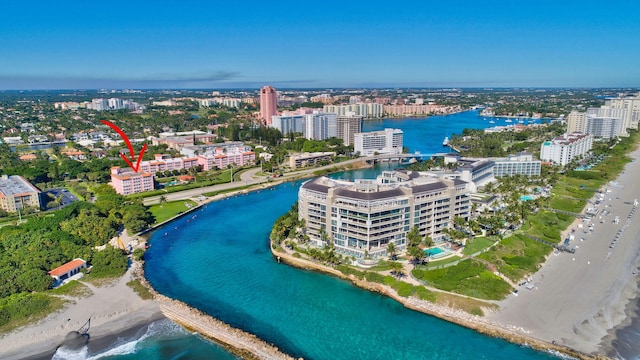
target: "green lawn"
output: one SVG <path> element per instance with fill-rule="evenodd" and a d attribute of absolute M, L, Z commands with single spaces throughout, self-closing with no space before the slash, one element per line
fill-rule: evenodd
<path fill-rule="evenodd" d="M 161 204 L 152 205 L 148 210 L 152 213 L 156 220 L 154 224 L 160 223 L 188 210 L 190 208 L 185 204 L 189 204 L 194 207 L 197 204 L 191 200 L 180 200 L 178 201 L 168 202 Z"/>
<path fill-rule="evenodd" d="M 544 259 L 551 251 L 552 247 L 530 239 L 521 234 L 517 234 L 502 240 L 501 242 L 490 250 L 477 257 L 489 261 L 497 266 L 500 272 L 516 283 L 526 275 L 537 271 Z"/>
<path fill-rule="evenodd" d="M 465 260 L 456 265 L 442 269 L 432 270 L 413 270 L 412 273 L 415 277 L 424 281 L 429 285 L 443 290 L 482 299 L 497 300 L 502 299 L 509 294 L 512 289 L 508 283 L 488 270 L 484 264 L 474 260 Z"/>
<path fill-rule="evenodd" d="M 430 260 L 426 268 L 428 270 L 435 269 L 440 266 L 455 262 L 460 260 L 462 259 L 458 256 L 453 256 L 440 260 Z"/>
<path fill-rule="evenodd" d="M 495 239 L 488 238 L 484 237 L 475 237 L 471 243 L 467 240 L 467 244 L 463 250 L 463 255 L 471 255 L 488 247 L 494 243 Z"/>

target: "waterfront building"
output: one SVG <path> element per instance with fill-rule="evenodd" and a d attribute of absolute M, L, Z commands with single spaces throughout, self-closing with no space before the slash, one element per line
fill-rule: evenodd
<path fill-rule="evenodd" d="M 0 209 L 10 213 L 18 212 L 19 209 L 32 208 L 39 210 L 41 207 L 41 191 L 21 176 L 17 175 L 12 175 L 10 176 L 5 174 L 0 176 Z"/>
<path fill-rule="evenodd" d="M 620 97 L 614 99 L 610 99 L 605 102 L 605 105 L 611 108 L 624 109 L 627 110 L 623 119 L 623 128 L 625 129 L 630 128 L 634 129 L 638 129 L 638 125 L 640 121 L 640 92 L 634 96 L 630 96 Z"/>
<path fill-rule="evenodd" d="M 620 108 L 612 108 L 608 106 L 602 106 L 599 108 L 588 108 L 586 114 L 585 133 L 597 137 L 605 139 L 622 136 L 628 136 L 627 130 L 624 126 L 624 120 L 626 116 L 627 110 Z"/>
<path fill-rule="evenodd" d="M 248 152 L 252 150 L 250 146 L 244 145 L 244 143 L 240 141 L 226 141 L 228 142 L 210 144 L 192 145 L 184 146 L 179 150 L 181 154 L 187 157 L 197 157 L 197 155 L 201 155 L 209 153 L 214 153 L 220 148 L 222 149 L 237 148 L 241 151 Z"/>
<path fill-rule="evenodd" d="M 154 189 L 154 174 L 142 171 L 136 172 L 129 167 L 123 168 L 116 166 L 111 168 L 111 180 L 110 184 L 118 194 L 125 195 L 149 191 Z"/>
<path fill-rule="evenodd" d="M 336 137 L 343 140 L 345 146 L 354 145 L 354 137 L 356 133 L 362 133 L 363 116 L 356 115 L 352 113 L 347 114 L 337 116 L 337 133 Z"/>
<path fill-rule="evenodd" d="M 364 118 L 379 118 L 383 116 L 384 112 L 384 107 L 382 104 L 372 103 L 355 103 L 357 104 L 333 105 L 326 105 L 323 107 L 323 111 L 329 113 L 335 113 L 339 116 L 343 116 L 351 113 L 357 116 L 361 116 Z"/>
<path fill-rule="evenodd" d="M 544 142 L 541 146 L 540 159 L 544 161 L 551 161 L 562 166 L 566 165 L 578 157 L 586 154 L 592 149 L 592 136 L 588 134 L 578 133 L 572 133 L 554 138 L 553 140 Z"/>
<path fill-rule="evenodd" d="M 305 115 L 305 128 L 304 137 L 311 140 L 323 140 L 337 136 L 337 115 L 333 113 L 317 112 L 317 111 L 312 114 Z"/>
<path fill-rule="evenodd" d="M 340 253 L 358 258 L 369 256 L 376 258 L 387 254 L 387 246 L 391 241 L 399 251 L 406 249 L 406 234 L 412 227 L 418 227 L 422 236 L 429 236 L 437 241 L 444 237 L 443 229 L 451 227 L 454 217 L 468 218 L 470 211 L 469 189 L 466 182 L 457 179 L 451 180 L 420 174 L 416 172 L 399 170 L 384 173 L 375 180 L 360 179 L 353 182 L 322 177 L 308 181 L 301 186 L 298 200 L 299 218 L 305 220 L 307 234 L 312 245 L 320 247 L 330 244 Z"/>
<path fill-rule="evenodd" d="M 159 171 L 189 169 L 193 167 L 198 165 L 196 157 L 187 157 L 173 158 L 169 155 L 161 154 L 154 154 L 155 159 L 151 161 L 142 161 L 140 164 L 140 169 L 144 172 L 151 173 L 155 173 Z"/>
<path fill-rule="evenodd" d="M 496 178 L 506 176 L 521 175 L 530 177 L 531 176 L 540 176 L 541 170 L 541 160 L 533 160 L 533 155 L 529 153 L 521 152 L 514 155 L 510 155 L 506 158 L 497 159 L 491 159 L 494 163 L 493 170 L 493 176 Z"/>
<path fill-rule="evenodd" d="M 201 166 L 203 171 L 211 170 L 216 168 L 221 169 L 227 168 L 229 166 L 242 166 L 255 163 L 255 153 L 252 151 L 247 151 L 245 147 L 218 147 L 213 152 L 209 152 L 197 156 L 197 164 Z"/>
<path fill-rule="evenodd" d="M 440 105 L 430 104 L 426 105 L 418 104 L 401 104 L 397 105 L 384 105 L 384 114 L 391 116 L 412 116 L 434 114 L 449 114 L 455 112 L 461 111 L 462 109 L 459 105 L 451 106 Z"/>
<path fill-rule="evenodd" d="M 289 159 L 289 165 L 291 169 L 295 169 L 300 167 L 311 166 L 319 163 L 326 160 L 329 161 L 337 154 L 334 152 L 316 152 L 312 153 L 306 153 L 291 155 Z"/>
<path fill-rule="evenodd" d="M 381 154 L 401 154 L 403 149 L 403 131 L 399 129 L 383 129 L 385 130 L 379 131 L 356 133 L 354 136 L 354 152 L 358 153 L 359 152 L 361 156 L 370 156 L 376 153 Z"/>
<path fill-rule="evenodd" d="M 581 112 L 574 110 L 568 114 L 567 119 L 567 133 L 575 133 L 573 132 L 585 133 L 586 123 L 586 112 Z"/>
<path fill-rule="evenodd" d="M 272 116 L 277 115 L 277 94 L 276 89 L 270 86 L 265 86 L 260 89 L 260 117 L 262 121 L 264 121 L 267 126 L 271 125 Z"/>

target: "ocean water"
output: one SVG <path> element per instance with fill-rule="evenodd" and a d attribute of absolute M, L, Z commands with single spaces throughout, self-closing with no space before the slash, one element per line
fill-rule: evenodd
<path fill-rule="evenodd" d="M 311 359 L 547 359 L 555 356 L 482 335 L 459 326 L 407 309 L 389 298 L 354 287 L 348 282 L 315 272 L 299 270 L 277 262 L 269 251 L 268 238 L 273 222 L 296 202 L 300 182 L 284 184 L 271 189 L 236 196 L 211 204 L 154 232 L 149 239 L 152 245 L 145 256 L 147 278 L 159 292 L 187 303 L 233 326 L 252 333 L 296 357 Z M 391 127 L 404 129 L 405 146 L 412 152 L 418 151 L 424 154 L 443 152 L 442 139 L 467 127 L 481 128 L 491 126 L 473 111 L 444 117 L 372 121 L 365 122 L 365 131 Z M 108 359 L 153 359 L 232 358 L 217 347 L 185 332 L 176 337 L 174 330 L 132 341 L 126 354 L 109 353 Z M 366 170 L 353 174 L 337 174 L 338 177 L 372 177 L 375 170 Z M 88 354 L 90 358 L 103 358 L 107 355 Z"/>
<path fill-rule="evenodd" d="M 112 343 L 103 348 L 93 349 L 89 346 L 84 346 L 77 349 L 70 349 L 64 346 L 58 349 L 51 360 L 62 360 L 133 359 L 171 359 L 234 360 L 239 359 L 221 347 L 185 330 L 180 326 L 167 319 L 163 319 L 151 323 L 134 333 L 121 336 Z"/>

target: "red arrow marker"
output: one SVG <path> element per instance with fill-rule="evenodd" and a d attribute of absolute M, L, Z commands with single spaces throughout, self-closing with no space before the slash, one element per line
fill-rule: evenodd
<path fill-rule="evenodd" d="M 139 168 L 143 155 L 147 148 L 147 144 L 144 144 L 139 154 L 137 159 L 136 159 L 134 150 L 132 146 L 130 141 L 125 133 L 116 125 L 110 122 L 105 120 L 101 120 L 102 123 L 110 127 L 114 130 L 121 135 L 127 146 L 130 152 L 131 159 L 128 159 L 124 154 L 120 153 L 120 155 L 129 166 L 136 172 L 138 172 Z M 133 164 L 134 160 L 136 162 L 135 167 Z"/>

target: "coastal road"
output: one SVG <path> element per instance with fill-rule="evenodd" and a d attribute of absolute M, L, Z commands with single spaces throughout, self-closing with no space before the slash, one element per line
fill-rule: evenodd
<path fill-rule="evenodd" d="M 565 253 L 551 254 L 540 270 L 531 277 L 531 289 L 520 285 L 518 295 L 511 295 L 499 304 L 500 311 L 487 315 L 489 319 L 498 321 L 503 324 L 523 328 L 532 336 L 589 353 L 605 353 L 611 344 L 611 329 L 626 319 L 625 304 L 637 295 L 638 269 L 640 262 L 640 217 L 636 212 L 632 212 L 634 199 L 640 197 L 636 180 L 640 178 L 640 149 L 629 154 L 636 160 L 627 164 L 624 172 L 614 181 L 605 186 L 610 192 L 604 193 L 604 199 L 598 206 L 599 214 L 589 221 L 580 219 L 571 226 L 576 229 L 570 245 L 577 248 L 575 254 Z M 614 247 L 609 247 L 619 231 L 623 231 Z M 593 223 L 593 232 L 588 231 L 589 225 Z M 617 224 L 614 220 L 617 215 L 620 220 Z M 598 194 L 590 201 L 594 203 Z"/>

